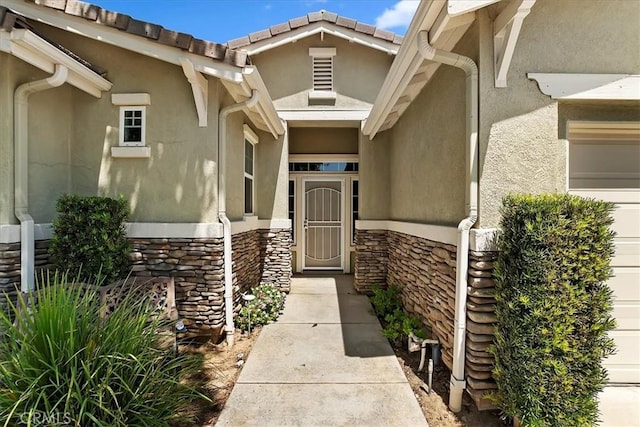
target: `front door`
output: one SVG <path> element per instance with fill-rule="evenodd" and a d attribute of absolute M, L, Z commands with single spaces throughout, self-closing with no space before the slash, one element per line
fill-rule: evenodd
<path fill-rule="evenodd" d="M 343 269 L 343 179 L 324 179 L 320 180 L 306 179 L 302 182 L 304 186 L 304 213 L 303 218 L 304 234 L 304 269 L 313 269 L 318 270 L 327 269 Z"/>

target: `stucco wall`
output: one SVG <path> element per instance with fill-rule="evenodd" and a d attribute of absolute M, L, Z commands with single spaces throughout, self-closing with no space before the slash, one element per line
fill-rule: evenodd
<path fill-rule="evenodd" d="M 456 225 L 465 214 L 465 137 L 466 133 L 465 76 L 463 70 L 443 65 L 436 72 L 430 82 L 426 85 L 391 131 L 390 168 L 390 218 L 394 220 L 447 225 Z M 452 51 L 477 59 L 477 27 L 475 23 Z"/>
<path fill-rule="evenodd" d="M 257 65 L 273 99 L 279 109 L 295 109 L 308 107 L 307 91 L 312 88 L 312 62 L 309 52 L 309 47 L 335 47 L 337 53 L 334 59 L 334 90 L 340 95 L 336 102 L 335 108 L 358 108 L 374 103 L 378 90 L 383 82 L 394 56 L 335 37 L 325 34 L 323 42 L 318 34 L 253 56 L 253 61 Z"/>
<path fill-rule="evenodd" d="M 528 72 L 605 73 L 640 74 L 640 58 L 637 48 L 640 44 L 640 32 L 637 18 L 640 14 L 640 3 L 635 1 L 618 1 L 538 0 L 525 20 L 507 77 L 508 88 L 494 88 L 491 21 L 487 12 L 479 12 L 478 17 L 481 32 L 480 103 L 480 225 L 484 227 L 495 226 L 499 220 L 499 207 L 503 196 L 510 192 L 561 192 L 565 190 L 566 144 L 563 131 L 566 119 L 615 120 L 627 120 L 635 114 L 628 108 L 610 110 L 611 104 L 602 102 L 558 103 L 541 93 L 535 81 L 526 78 Z"/>
<path fill-rule="evenodd" d="M 260 219 L 288 219 L 288 182 L 289 178 L 288 167 L 288 152 L 289 148 L 287 135 L 280 136 L 277 140 L 273 139 L 272 135 L 262 132 L 257 132 L 260 139 L 257 149 L 257 181 L 256 186 L 257 190 L 257 213 Z"/>
<path fill-rule="evenodd" d="M 216 79 L 209 79 L 208 128 L 199 128 L 191 88 L 180 67 L 41 25 L 39 29 L 48 37 L 60 43 L 88 61 L 107 69 L 107 79 L 113 83 L 113 89 L 99 100 L 75 89 L 71 98 L 73 103 L 71 147 L 68 151 L 70 160 L 70 191 L 80 194 L 122 195 L 130 201 L 133 221 L 150 222 L 217 222 L 217 129 L 218 93 L 223 90 Z M 110 147 L 118 145 L 119 107 L 111 104 L 111 93 L 148 93 L 152 99 L 146 113 L 147 124 L 146 141 L 151 150 L 151 158 L 144 159 L 111 158 Z M 37 222 L 49 222 L 52 216 L 45 211 Z"/>
<path fill-rule="evenodd" d="M 55 213 L 55 201 L 59 195 L 69 191 L 70 179 L 68 162 L 72 135 L 72 111 L 71 98 L 81 91 L 66 85 L 33 94 L 29 97 L 28 142 L 29 173 L 28 180 L 30 212 L 36 222 L 49 222 Z M 48 77 L 47 74 L 19 59 L 4 53 L 0 53 L 0 127 L 0 224 L 17 224 L 14 214 L 14 139 L 13 100 L 16 88 L 24 83 Z"/>
<path fill-rule="evenodd" d="M 374 141 L 370 141 L 368 137 L 360 133 L 359 150 L 359 219 L 364 220 L 383 220 L 389 218 L 390 183 L 390 161 L 389 163 L 390 143 L 389 138 L 390 132 L 386 131 L 377 135 Z"/>
<path fill-rule="evenodd" d="M 307 127 L 299 128 L 294 127 L 289 129 L 289 154 L 358 154 L 358 129 L 352 128 L 311 128 Z"/>

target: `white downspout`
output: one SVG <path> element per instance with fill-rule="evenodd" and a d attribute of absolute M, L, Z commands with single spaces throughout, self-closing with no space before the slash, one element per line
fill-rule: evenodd
<path fill-rule="evenodd" d="M 251 98 L 245 101 L 227 106 L 222 108 L 219 113 L 218 132 L 218 216 L 223 226 L 223 249 L 224 271 L 225 325 L 226 339 L 229 347 L 233 346 L 234 340 L 233 297 L 232 265 L 231 224 L 226 214 L 226 152 L 227 148 L 226 133 L 226 121 L 229 114 L 254 106 L 258 102 L 259 94 L 257 90 L 253 90 Z"/>
<path fill-rule="evenodd" d="M 467 57 L 432 47 L 429 43 L 427 31 L 420 31 L 417 40 L 419 53 L 426 59 L 462 69 L 466 75 L 466 135 L 467 143 L 466 166 L 466 207 L 467 215 L 458 226 L 455 315 L 454 326 L 453 367 L 450 382 L 450 392 L 449 407 L 454 412 L 460 412 L 462 403 L 462 393 L 466 386 L 465 381 L 465 359 L 466 313 L 469 238 L 469 232 L 477 220 L 478 215 L 478 68 L 474 61 Z"/>
<path fill-rule="evenodd" d="M 68 68 L 62 65 L 56 64 L 54 73 L 48 78 L 22 84 L 14 91 L 14 153 L 14 213 L 20 223 L 21 243 L 21 292 L 26 293 L 34 290 L 35 250 L 34 221 L 29 213 L 28 194 L 28 101 L 30 94 L 60 86 L 66 82 L 68 75 Z"/>

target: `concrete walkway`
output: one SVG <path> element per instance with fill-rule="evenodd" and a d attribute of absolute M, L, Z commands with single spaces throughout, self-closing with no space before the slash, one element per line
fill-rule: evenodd
<path fill-rule="evenodd" d="M 381 334 L 379 323 L 373 313 L 367 297 L 357 294 L 352 285 L 352 276 L 340 276 L 294 277 L 283 315 L 277 322 L 267 326 L 262 330 L 216 425 L 225 426 L 427 426 L 424 416 L 388 342 Z"/>

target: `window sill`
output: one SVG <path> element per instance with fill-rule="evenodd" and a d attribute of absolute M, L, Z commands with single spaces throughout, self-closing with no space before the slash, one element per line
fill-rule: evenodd
<path fill-rule="evenodd" d="M 146 146 L 133 146 L 129 147 L 123 146 L 111 147 L 111 156 L 115 158 L 150 158 L 150 147 Z"/>

